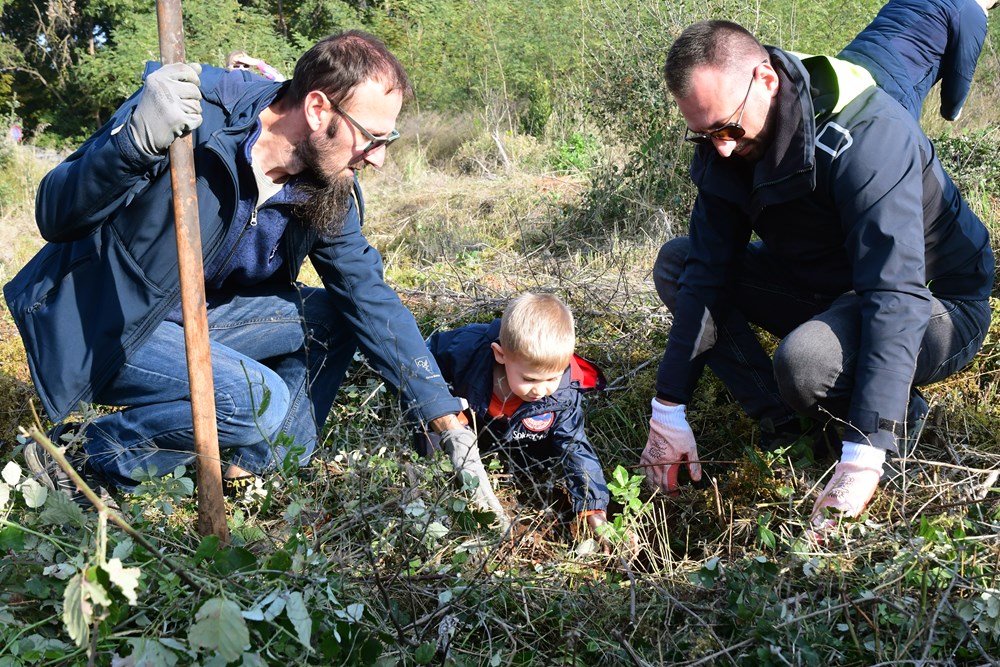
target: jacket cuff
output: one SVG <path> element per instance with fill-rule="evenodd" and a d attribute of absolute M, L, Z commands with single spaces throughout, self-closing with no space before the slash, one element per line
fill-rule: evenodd
<path fill-rule="evenodd" d="M 674 395 L 666 392 L 660 391 L 656 391 L 656 397 L 661 399 L 672 403 L 683 404 L 687 404 L 690 400 L 687 398 L 682 398 L 678 395 Z"/>
<path fill-rule="evenodd" d="M 414 408 L 419 421 L 423 427 L 429 428 L 429 423 L 437 418 L 449 415 L 459 415 L 467 406 L 465 399 L 449 396 L 446 398 L 437 399 L 428 403 L 419 405 Z"/>
<path fill-rule="evenodd" d="M 864 433 L 854 426 L 849 423 L 845 428 L 843 439 L 844 443 L 856 443 L 868 445 L 894 453 L 897 453 L 896 439 L 895 435 L 891 430 L 880 429 L 870 433 Z"/>
<path fill-rule="evenodd" d="M 125 163 L 135 166 L 143 170 L 154 163 L 161 160 L 166 159 L 166 155 L 150 155 L 139 148 L 132 134 L 131 127 L 132 112 L 122 119 L 120 124 L 111 130 L 111 140 Z"/>
<path fill-rule="evenodd" d="M 577 514 L 582 516 L 588 513 L 602 512 L 606 514 L 610 498 L 590 497 L 585 498 L 572 498 L 573 509 Z"/>

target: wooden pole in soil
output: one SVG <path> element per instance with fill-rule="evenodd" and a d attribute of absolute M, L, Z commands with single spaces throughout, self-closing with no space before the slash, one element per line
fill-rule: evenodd
<path fill-rule="evenodd" d="M 197 475 L 198 507 L 198 530 L 201 535 L 216 535 L 224 545 L 230 541 L 224 505 L 207 320 L 200 228 L 197 203 L 196 178 L 191 135 L 186 135 L 175 140 L 170 146 L 169 151 L 186 352 L 192 408 Z M 180 0 L 156 0 L 161 63 L 166 64 L 186 61 Z"/>

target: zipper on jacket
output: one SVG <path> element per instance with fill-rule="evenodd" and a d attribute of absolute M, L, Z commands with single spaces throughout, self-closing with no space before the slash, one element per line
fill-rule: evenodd
<path fill-rule="evenodd" d="M 235 254 L 245 235 L 248 230 L 257 225 L 257 208 L 253 207 L 249 221 L 244 226 L 239 235 L 236 242 L 225 258 L 223 262 L 212 276 L 207 279 L 206 282 L 211 282 L 215 280 L 226 267 Z"/>

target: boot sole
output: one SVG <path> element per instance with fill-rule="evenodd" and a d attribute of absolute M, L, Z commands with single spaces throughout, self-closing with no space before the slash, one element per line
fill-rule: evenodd
<path fill-rule="evenodd" d="M 57 490 L 57 485 L 50 475 L 48 463 L 52 460 L 50 455 L 44 449 L 41 445 L 33 441 L 26 445 L 23 454 L 28 467 L 32 474 L 33 478 L 45 485 L 48 489 L 53 491 Z"/>

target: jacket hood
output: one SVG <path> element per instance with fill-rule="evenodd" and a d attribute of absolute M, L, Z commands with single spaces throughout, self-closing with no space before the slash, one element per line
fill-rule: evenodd
<path fill-rule="evenodd" d="M 243 70 L 230 71 L 209 65 L 202 64 L 202 71 L 199 78 L 204 101 L 211 103 L 223 109 L 229 118 L 228 125 L 232 127 L 239 127 L 256 121 L 262 107 L 269 105 L 283 93 L 289 82 L 272 82 Z M 148 75 L 160 68 L 162 64 L 156 61 L 147 61 L 142 77 L 144 82 Z"/>

